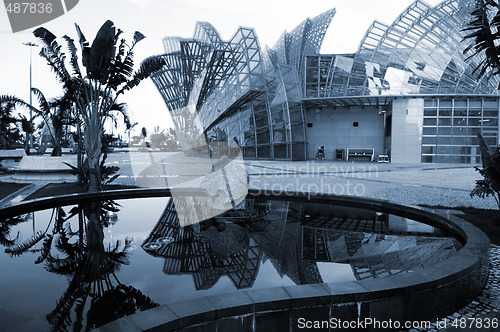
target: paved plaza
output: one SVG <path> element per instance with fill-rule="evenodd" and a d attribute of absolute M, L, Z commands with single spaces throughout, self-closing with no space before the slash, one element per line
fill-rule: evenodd
<path fill-rule="evenodd" d="M 474 165 L 452 164 L 405 164 L 362 162 L 318 161 L 279 161 L 235 160 L 234 162 L 245 165 L 248 176 L 249 188 L 270 190 L 276 193 L 297 192 L 306 192 L 312 195 L 319 193 L 356 196 L 380 199 L 406 205 L 419 205 L 434 206 L 446 208 L 471 207 L 482 209 L 497 209 L 494 198 L 481 199 L 469 197 L 476 180 L 481 178 Z M 108 155 L 107 165 L 120 167 L 120 177 L 112 183 L 116 184 L 146 187 L 181 186 L 198 181 L 211 171 L 211 163 L 208 158 L 190 157 L 178 152 L 156 152 L 149 150 L 119 151 Z M 61 162 L 75 163 L 75 155 L 66 155 L 57 160 L 47 156 L 32 157 L 19 165 L 18 169 L 13 173 L 0 175 L 0 181 L 31 183 L 19 194 L 14 195 L 9 199 L 22 200 L 48 183 L 75 182 L 75 176 L 64 172 L 69 168 Z M 447 319 L 477 317 L 487 315 L 499 315 L 498 310 L 500 304 L 499 246 L 492 246 L 490 253 L 490 276 L 485 289 L 480 297 L 456 313 L 450 315 Z M 0 206 L 16 202 L 3 200 Z M 430 331 L 438 330 L 435 323 Z"/>
<path fill-rule="evenodd" d="M 360 196 L 385 200 L 408 205 L 423 205 L 449 207 L 472 207 L 486 209 L 493 209 L 497 207 L 494 198 L 481 199 L 477 197 L 470 197 L 470 192 L 474 187 L 476 180 L 481 178 L 474 165 L 454 164 L 404 164 L 361 162 L 321 161 L 268 161 L 246 160 L 245 164 L 249 180 L 249 187 L 255 189 L 267 189 L 276 192 L 298 191 L 302 192 Z M 157 187 L 180 185 L 201 178 L 210 171 L 210 162 L 209 158 L 188 157 L 178 152 L 157 152 L 136 150 L 129 152 L 116 152 L 108 155 L 107 165 L 120 167 L 120 177 L 112 183 L 118 184 Z M 60 162 L 60 166 L 54 166 L 54 161 L 41 161 L 52 157 L 38 157 L 41 162 L 26 163 L 22 172 L 0 176 L 1 181 L 38 183 L 75 181 L 75 177 L 65 173 L 43 171 L 43 165 L 50 165 L 50 170 L 69 168 Z M 65 155 L 60 159 L 73 165 L 75 159 L 73 155 Z"/>

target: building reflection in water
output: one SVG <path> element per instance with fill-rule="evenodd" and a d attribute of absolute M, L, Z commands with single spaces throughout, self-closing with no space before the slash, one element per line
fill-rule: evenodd
<path fill-rule="evenodd" d="M 170 200 L 156 225 L 142 245 L 143 250 L 154 256 L 164 258 L 163 272 L 170 275 L 183 274 L 192 274 L 196 290 L 208 289 L 215 285 L 222 276 L 227 275 L 238 289 L 251 287 L 256 279 L 261 262 L 269 259 L 281 277 L 287 276 L 297 284 L 322 283 L 324 278 L 318 268 L 318 262 L 342 263 L 349 264 L 356 279 L 377 278 L 410 271 L 416 267 L 433 264 L 454 254 L 460 247 L 460 243 L 440 230 L 426 224 L 398 216 L 370 210 L 321 204 L 273 200 L 247 199 L 235 208 L 218 216 L 194 225 L 180 227 L 174 205 Z"/>

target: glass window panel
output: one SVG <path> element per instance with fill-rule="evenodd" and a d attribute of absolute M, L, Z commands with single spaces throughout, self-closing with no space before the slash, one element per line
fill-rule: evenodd
<path fill-rule="evenodd" d="M 455 136 L 466 136 L 468 131 L 466 127 L 454 127 L 452 133 Z"/>
<path fill-rule="evenodd" d="M 424 100 L 424 107 L 436 107 L 437 105 L 437 99 L 428 99 Z"/>
<path fill-rule="evenodd" d="M 466 156 L 452 155 L 451 158 L 451 162 L 454 163 L 465 163 L 466 161 Z"/>
<path fill-rule="evenodd" d="M 258 146 L 257 149 L 257 154 L 258 158 L 270 158 L 270 146 L 268 145 L 264 146 Z"/>
<path fill-rule="evenodd" d="M 468 153 L 470 153 L 470 147 L 469 149 L 465 146 L 452 146 L 452 154 L 455 154 L 464 155 Z"/>
<path fill-rule="evenodd" d="M 293 123 L 291 124 L 302 123 L 302 114 L 299 108 L 294 109 L 292 108 L 290 111 L 290 122 Z"/>
<path fill-rule="evenodd" d="M 490 127 L 494 126 L 494 127 L 498 126 L 498 118 L 483 118 L 483 126 L 487 126 Z"/>
<path fill-rule="evenodd" d="M 277 124 L 273 125 L 273 141 L 276 142 L 285 142 L 286 140 L 286 128 L 285 124 Z"/>
<path fill-rule="evenodd" d="M 425 154 L 435 154 L 436 152 L 436 146 L 422 146 L 422 153 Z"/>
<path fill-rule="evenodd" d="M 484 107 L 487 108 L 497 108 L 498 106 L 498 101 L 494 100 L 484 100 Z"/>
<path fill-rule="evenodd" d="M 465 117 L 461 117 L 463 118 L 454 118 L 453 121 L 453 125 L 456 126 L 466 126 L 467 124 L 467 118 Z"/>
<path fill-rule="evenodd" d="M 451 152 L 451 146 L 438 146 L 437 149 L 437 154 L 450 154 Z M 439 139 L 438 140 L 439 142 Z"/>
<path fill-rule="evenodd" d="M 243 156 L 247 158 L 255 158 L 256 156 L 256 154 L 255 147 L 243 147 Z"/>
<path fill-rule="evenodd" d="M 483 116 L 486 117 L 497 117 L 498 119 L 498 110 L 486 110 L 483 112 Z"/>
<path fill-rule="evenodd" d="M 287 159 L 289 158 L 288 153 L 288 146 L 286 145 L 274 145 L 274 158 L 281 159 Z"/>
<path fill-rule="evenodd" d="M 428 125 L 436 125 L 437 123 L 437 119 L 435 118 L 424 118 L 423 124 L 425 125 L 423 126 Z"/>
<path fill-rule="evenodd" d="M 476 110 L 470 109 L 469 112 L 469 117 L 481 117 L 481 110 Z"/>
<path fill-rule="evenodd" d="M 300 142 L 305 140 L 304 134 L 304 130 L 303 125 L 294 125 L 296 126 L 292 126 L 292 142 Z"/>
<path fill-rule="evenodd" d="M 469 100 L 469 107 L 478 107 L 478 108 L 482 107 L 482 103 L 481 100 Z"/>
<path fill-rule="evenodd" d="M 471 139 L 465 136 L 454 136 L 453 139 L 453 144 L 456 145 L 467 145 L 470 140 Z"/>
<path fill-rule="evenodd" d="M 435 159 L 435 162 L 438 163 L 449 163 L 451 162 L 451 158 L 450 155 L 437 155 Z"/>
<path fill-rule="evenodd" d="M 437 128 L 435 127 L 424 127 L 423 130 L 423 135 L 436 135 L 437 133 Z"/>
<path fill-rule="evenodd" d="M 485 142 L 490 146 L 495 146 L 497 145 L 497 141 L 495 137 L 484 137 Z"/>
<path fill-rule="evenodd" d="M 421 160 L 422 160 L 423 163 L 433 163 L 435 162 L 435 158 L 437 157 L 434 156 L 422 156 Z"/>
<path fill-rule="evenodd" d="M 468 123 L 469 127 L 471 127 L 480 126 L 481 124 L 480 120 L 482 119 L 476 118 L 469 118 L 469 122 Z"/>
<path fill-rule="evenodd" d="M 304 160 L 305 158 L 305 147 L 304 143 L 294 143 L 292 146 L 292 159 L 295 160 Z"/>
<path fill-rule="evenodd" d="M 440 144 L 450 145 L 451 143 L 451 137 L 438 137 L 437 143 Z"/>
<path fill-rule="evenodd" d="M 467 110 L 465 109 L 455 109 L 454 112 L 454 116 L 457 117 L 466 117 L 467 115 Z"/>
<path fill-rule="evenodd" d="M 264 127 L 268 127 L 269 125 L 268 121 L 267 112 L 257 112 L 259 113 L 255 113 L 255 119 L 256 127 L 259 128 Z"/>
<path fill-rule="evenodd" d="M 450 100 L 439 100 L 439 107 L 450 107 L 450 109 L 452 105 L 452 101 Z"/>
<path fill-rule="evenodd" d="M 451 127 L 439 127 L 438 130 L 438 135 L 451 135 Z"/>
<path fill-rule="evenodd" d="M 257 134 L 257 144 L 265 144 L 270 142 L 270 136 L 269 131 L 258 131 Z"/>
<path fill-rule="evenodd" d="M 439 118 L 438 121 L 438 125 L 441 126 L 451 126 L 451 118 Z"/>
<path fill-rule="evenodd" d="M 439 116 L 451 116 L 452 114 L 452 110 L 450 109 L 439 109 Z"/>
<path fill-rule="evenodd" d="M 457 108 L 461 107 L 462 108 L 466 108 L 467 106 L 467 101 L 465 100 L 457 100 L 455 99 L 454 103 L 454 107 Z"/>
<path fill-rule="evenodd" d="M 272 121 L 273 123 L 282 122 L 284 121 L 283 112 L 282 108 L 279 107 L 271 110 L 271 115 Z"/>
<path fill-rule="evenodd" d="M 424 116 L 437 116 L 437 109 L 424 109 Z"/>
<path fill-rule="evenodd" d="M 437 138 L 435 137 L 423 137 L 422 139 L 422 143 L 425 144 L 436 144 L 437 140 Z"/>
<path fill-rule="evenodd" d="M 481 129 L 479 128 L 468 128 L 469 136 L 476 137 L 478 133 L 481 133 Z"/>

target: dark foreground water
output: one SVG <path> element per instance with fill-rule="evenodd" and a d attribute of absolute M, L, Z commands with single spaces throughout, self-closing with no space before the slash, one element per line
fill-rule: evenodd
<path fill-rule="evenodd" d="M 168 198 L 146 198 L 78 205 L 35 212 L 0 221 L 0 243 L 3 247 L 0 257 L 0 331 L 80 329 L 99 326 L 119 317 L 159 305 L 193 298 L 199 296 L 245 289 L 374 278 L 410 271 L 417 266 L 433 264 L 454 254 L 460 247 L 458 241 L 432 226 L 402 217 L 371 210 L 312 203 L 259 199 L 248 199 L 231 211 L 194 225 L 180 227 L 172 201 Z"/>

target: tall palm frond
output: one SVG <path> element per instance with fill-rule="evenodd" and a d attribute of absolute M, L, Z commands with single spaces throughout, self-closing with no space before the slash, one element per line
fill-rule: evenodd
<path fill-rule="evenodd" d="M 148 77 L 152 74 L 160 70 L 166 63 L 163 56 L 153 56 L 146 59 L 141 63 L 140 68 L 136 72 L 131 80 L 126 83 L 117 93 L 118 96 L 126 91 L 131 89 L 138 85 L 143 80 Z"/>
<path fill-rule="evenodd" d="M 27 251 L 43 239 L 45 235 L 45 231 L 39 231 L 27 240 L 19 244 L 16 244 L 12 246 L 5 249 L 5 252 L 11 255 L 12 256 L 19 256 Z"/>
<path fill-rule="evenodd" d="M 71 55 L 69 62 L 71 64 L 73 71 L 74 75 L 79 78 L 82 78 L 82 75 L 80 67 L 78 61 L 78 54 L 77 56 L 78 51 L 74 43 L 73 39 L 66 35 L 62 37 L 66 42 Z"/>
<path fill-rule="evenodd" d="M 71 76 L 66 68 L 65 63 L 65 54 L 61 50 L 61 45 L 58 44 L 56 40 L 56 36 L 49 31 L 45 28 L 41 27 L 36 29 L 33 33 L 37 38 L 39 38 L 44 45 L 40 51 L 40 55 L 47 60 L 48 63 L 58 78 L 61 83 L 65 86 L 71 82 Z"/>
<path fill-rule="evenodd" d="M 484 53 L 485 57 L 474 69 L 474 72 L 479 71 L 479 78 L 489 72 L 488 78 L 492 76 L 500 73 L 500 48 L 497 46 L 500 39 L 500 10 L 499 12 L 500 5 L 497 0 L 476 0 L 476 4 L 475 8 L 471 13 L 471 20 L 463 31 L 469 32 L 463 39 L 467 40 L 471 39 L 472 41 L 464 50 L 464 54 L 470 54 L 466 60 L 469 60 L 479 54 Z"/>
<path fill-rule="evenodd" d="M 483 179 L 477 180 L 475 188 L 471 191 L 470 196 L 477 196 L 481 198 L 489 197 L 490 195 L 494 197 L 500 209 L 500 150 L 498 149 L 494 152 L 490 152 L 487 144 L 481 134 L 478 133 L 478 137 L 482 163 L 482 168 L 475 167 L 476 170 L 482 175 Z"/>

